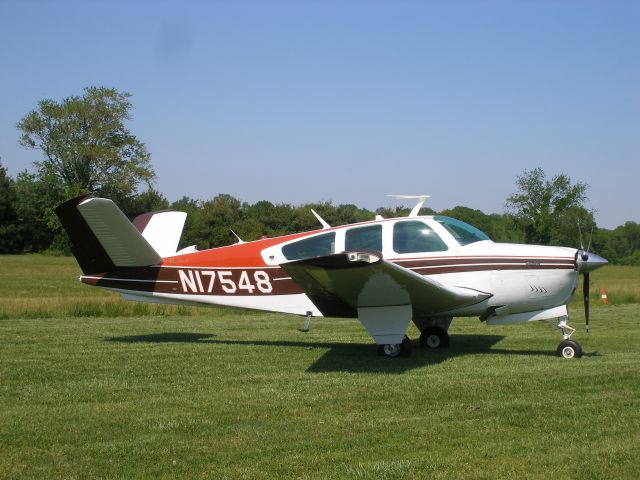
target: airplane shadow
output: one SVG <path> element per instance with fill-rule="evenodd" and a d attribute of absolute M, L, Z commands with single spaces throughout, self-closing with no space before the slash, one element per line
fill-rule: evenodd
<path fill-rule="evenodd" d="M 190 343 L 199 342 L 215 336 L 214 334 L 183 332 L 167 332 L 163 333 L 114 337 L 105 338 L 103 341 L 129 343 Z"/>
<path fill-rule="evenodd" d="M 472 354 L 483 354 L 519 356 L 538 356 L 547 357 L 556 355 L 555 350 L 516 350 L 493 348 L 505 336 L 493 335 L 451 335 L 451 348 L 432 350 L 420 348 L 414 339 L 412 356 L 408 358 L 398 358 L 392 359 L 378 356 L 376 346 L 371 344 L 362 344 L 312 341 L 229 340 L 215 339 L 215 334 L 184 332 L 167 332 L 160 333 L 105 338 L 104 341 L 130 343 L 196 343 L 229 345 L 304 348 L 328 349 L 322 356 L 307 368 L 307 372 L 316 373 L 341 372 L 360 373 L 378 373 L 399 374 L 417 368 L 441 363 L 455 357 Z M 597 351 L 583 353 L 585 357 L 600 356 Z"/>

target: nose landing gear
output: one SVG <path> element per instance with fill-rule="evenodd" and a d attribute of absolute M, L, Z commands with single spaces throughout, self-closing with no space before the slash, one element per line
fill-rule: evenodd
<path fill-rule="evenodd" d="M 576 330 L 568 325 L 568 316 L 559 317 L 557 328 L 562 330 L 563 341 L 559 345 L 557 349 L 558 355 L 566 359 L 579 358 L 582 356 L 582 348 L 579 343 L 570 339 L 570 338 Z"/>

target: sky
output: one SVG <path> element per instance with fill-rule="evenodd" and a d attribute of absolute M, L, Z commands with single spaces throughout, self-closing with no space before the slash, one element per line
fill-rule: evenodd
<path fill-rule="evenodd" d="M 133 1 L 129 2 L 0 0 L 0 159 L 12 177 L 41 158 L 39 152 L 19 147 L 16 123 L 43 99 L 61 100 L 91 86 L 112 87 L 132 94 L 133 116 L 128 128 L 148 147 L 157 176 L 156 186 L 171 202 L 185 196 L 206 200 L 225 192 L 251 204 L 259 200 L 296 204 L 319 201 L 350 203 L 371 209 L 402 204 L 385 194 L 431 194 L 428 205 L 436 211 L 461 205 L 491 213 L 503 213 L 507 196 L 516 191 L 515 178 L 526 170 L 542 167 L 549 177 L 560 173 L 589 185 L 587 207 L 595 210 L 598 225 L 610 229 L 629 221 L 640 222 L 640 1 L 329 1 Z"/>

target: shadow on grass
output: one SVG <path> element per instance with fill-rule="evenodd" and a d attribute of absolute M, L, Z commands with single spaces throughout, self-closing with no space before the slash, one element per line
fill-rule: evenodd
<path fill-rule="evenodd" d="M 105 341 L 113 342 L 132 343 L 191 343 L 205 341 L 209 338 L 213 337 L 216 335 L 203 333 L 179 332 L 166 332 L 164 333 L 149 334 L 115 337 L 110 337 L 105 339 Z"/>
<path fill-rule="evenodd" d="M 214 339 L 215 334 L 184 332 L 167 332 L 162 333 L 105 338 L 105 341 L 129 343 L 200 343 L 224 345 L 303 348 L 310 349 L 316 348 L 328 350 L 306 370 L 315 373 L 338 372 L 400 373 L 424 366 L 435 365 L 459 356 L 481 354 L 519 356 L 540 356 L 545 357 L 556 356 L 555 350 L 519 350 L 492 348 L 505 336 L 493 335 L 451 335 L 451 348 L 432 350 L 418 347 L 417 341 L 413 341 L 413 350 L 411 358 L 385 358 L 377 355 L 377 346 L 370 344 L 338 343 L 334 342 L 265 340 L 232 340 Z M 585 357 L 601 356 L 597 351 L 583 353 Z"/>
<path fill-rule="evenodd" d="M 317 373 L 342 371 L 347 372 L 399 373 L 425 366 L 439 364 L 449 359 L 465 355 L 482 354 L 528 356 L 555 356 L 555 350 L 517 350 L 497 349 L 491 348 L 505 337 L 494 335 L 451 335 L 451 348 L 432 350 L 420 348 L 415 340 L 412 356 L 408 358 L 397 358 L 393 359 L 377 356 L 377 346 L 370 344 L 363 344 L 293 340 L 232 340 L 216 339 L 214 334 L 186 332 L 166 332 L 160 333 L 106 338 L 104 341 L 130 343 L 200 343 L 226 345 L 303 348 L 309 349 L 316 348 L 328 350 L 306 370 Z M 585 353 L 585 356 L 598 355 L 596 354 Z"/>

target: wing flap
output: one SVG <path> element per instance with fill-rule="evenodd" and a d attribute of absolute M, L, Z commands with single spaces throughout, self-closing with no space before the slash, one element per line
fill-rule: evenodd
<path fill-rule="evenodd" d="M 429 316 L 458 307 L 472 305 L 488 298 L 490 294 L 469 289 L 448 287 L 428 277 L 424 277 L 407 269 L 386 261 L 378 254 L 367 252 L 348 252 L 344 253 L 280 264 L 300 286 L 325 316 L 339 316 L 330 308 L 338 306 L 351 314 L 341 316 L 357 316 L 357 308 L 363 308 L 412 304 L 414 317 Z M 325 305 L 330 306 L 325 313 Z"/>

